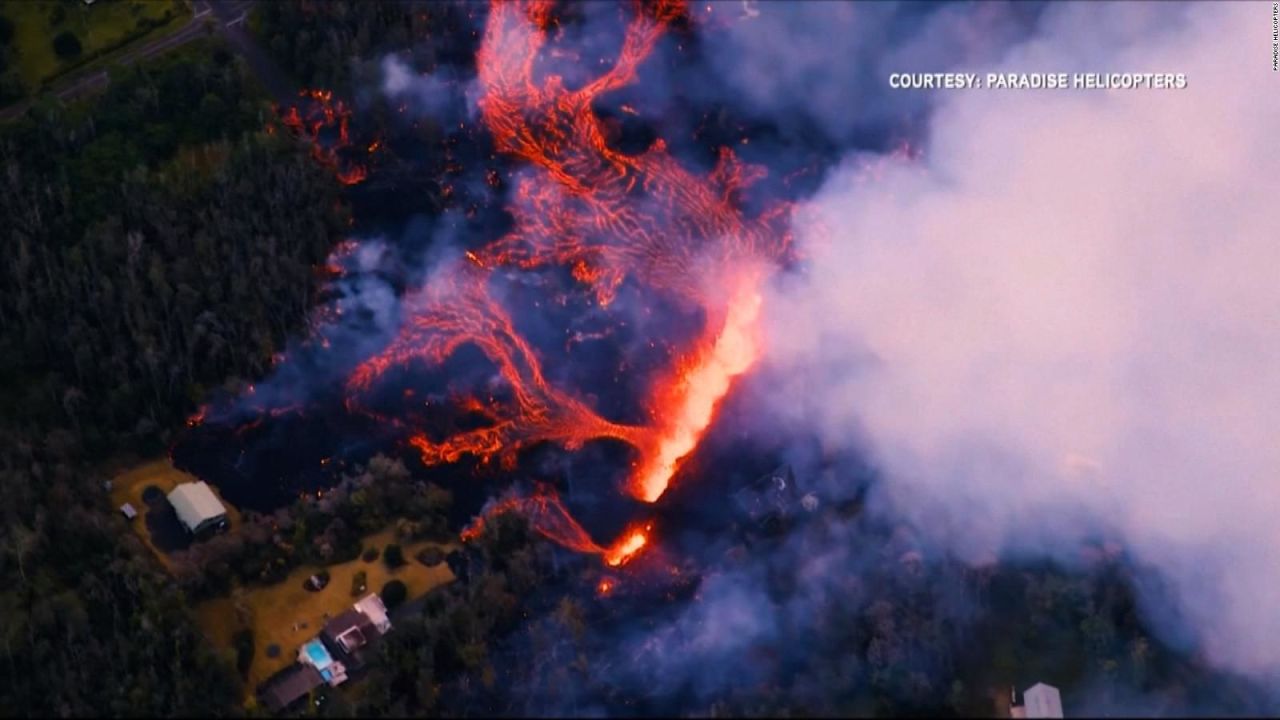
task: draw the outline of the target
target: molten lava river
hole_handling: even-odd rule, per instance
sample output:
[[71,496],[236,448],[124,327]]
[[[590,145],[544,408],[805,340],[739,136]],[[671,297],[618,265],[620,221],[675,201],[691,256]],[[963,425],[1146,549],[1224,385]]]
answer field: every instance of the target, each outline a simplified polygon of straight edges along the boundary
[[[738,199],[744,189],[764,176],[764,169],[739,162],[731,150],[721,149],[713,171],[697,175],[676,161],[660,138],[639,154],[624,154],[606,144],[606,127],[591,105],[601,96],[636,82],[638,67],[673,23],[688,15],[683,3],[669,0],[638,9],[629,19],[617,58],[607,71],[571,90],[560,75],[534,72],[555,23],[548,2],[495,2],[490,8],[477,57],[478,116],[500,152],[521,162],[508,209],[515,221],[507,233],[433,273],[429,282],[406,293],[401,327],[389,345],[357,366],[345,383],[347,409],[376,416],[372,393],[408,364],[440,367],[463,346],[478,348],[495,366],[508,387],[503,402],[473,397],[459,401],[486,419],[484,426],[440,437],[402,417],[378,417],[400,426],[426,465],[452,464],[467,455],[513,469],[518,451],[539,443],[554,443],[572,452],[594,439],[615,439],[636,449],[625,490],[642,503],[656,503],[714,421],[719,406],[737,378],[750,371],[760,354],[761,283],[788,257],[790,205],[780,202],[747,218]],[[582,397],[547,380],[539,353],[521,334],[493,288],[494,277],[559,269],[566,271],[598,307],[607,308],[624,280],[692,311],[706,320],[693,340],[676,349],[670,364],[646,392],[644,423],[619,423],[602,416]],[[495,513],[520,512],[537,532],[571,549],[599,555],[606,566],[621,566],[653,543],[651,519],[632,524],[617,537],[598,544],[576,521],[552,489],[543,487],[531,495],[494,502],[462,534],[472,538]],[[294,133],[316,137],[324,126],[338,125],[341,143],[347,144],[347,110],[322,91],[303,91],[320,108],[303,117],[293,109],[283,120]],[[359,183],[367,177],[364,166],[340,164],[332,151],[316,151],[316,159],[333,165],[344,183]]]

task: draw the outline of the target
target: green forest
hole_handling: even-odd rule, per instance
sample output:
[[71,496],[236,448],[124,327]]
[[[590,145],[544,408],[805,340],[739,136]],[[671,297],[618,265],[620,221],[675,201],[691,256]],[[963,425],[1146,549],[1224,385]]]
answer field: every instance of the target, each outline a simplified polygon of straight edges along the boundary
[[224,48],[203,41],[153,64],[134,66],[93,103],[67,108],[41,107],[0,134],[6,257],[0,276],[0,393],[5,411],[0,420],[0,486],[6,494],[0,572],[5,681],[0,684],[0,706],[28,715],[228,714],[236,710],[241,689],[231,663],[215,655],[191,622],[187,599],[107,505],[103,486],[109,462],[127,453],[155,453],[211,385],[261,372],[271,352],[301,322],[315,287],[311,273],[343,225],[335,183],[299,149],[261,132],[267,107],[253,80]]

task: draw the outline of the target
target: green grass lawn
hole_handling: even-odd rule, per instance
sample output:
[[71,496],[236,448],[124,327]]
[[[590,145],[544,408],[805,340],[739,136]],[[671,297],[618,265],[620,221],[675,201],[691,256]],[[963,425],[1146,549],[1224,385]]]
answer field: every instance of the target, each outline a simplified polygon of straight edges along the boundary
[[[191,14],[188,5],[180,0],[97,0],[90,6],[80,0],[24,0],[0,3],[0,13],[10,19],[14,26],[13,45],[17,52],[12,61],[28,94],[38,90],[41,84],[83,64],[84,60],[98,53],[119,49],[120,44],[157,32],[157,28],[176,27]],[[82,49],[79,56],[65,60],[58,58],[53,48],[53,38],[64,31],[71,31],[79,39]]]

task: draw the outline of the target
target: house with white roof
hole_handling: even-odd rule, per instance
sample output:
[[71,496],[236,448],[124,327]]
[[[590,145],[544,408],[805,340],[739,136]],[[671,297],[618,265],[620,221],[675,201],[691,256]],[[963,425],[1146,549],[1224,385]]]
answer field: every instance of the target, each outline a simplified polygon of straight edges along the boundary
[[1021,699],[1014,690],[1011,698],[1010,715],[1014,718],[1040,719],[1064,717],[1060,693],[1056,687],[1042,683],[1037,683],[1022,693]]
[[225,530],[228,522],[226,509],[210,487],[202,481],[179,484],[167,496],[176,513],[179,520],[188,531],[195,535],[211,529]]

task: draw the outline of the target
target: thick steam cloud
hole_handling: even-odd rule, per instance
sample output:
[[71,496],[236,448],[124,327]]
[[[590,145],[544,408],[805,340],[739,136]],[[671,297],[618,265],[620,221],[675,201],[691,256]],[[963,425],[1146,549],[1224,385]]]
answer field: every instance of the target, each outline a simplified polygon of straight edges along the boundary
[[[889,72],[936,71],[995,60],[1009,44],[1026,36],[1041,10],[1037,3],[960,3],[938,7],[917,3],[846,3],[804,2],[800,3],[750,3],[743,6],[741,17],[705,34],[703,40],[707,63],[703,85],[732,105],[777,123],[785,134],[816,132],[838,146],[860,141],[867,134],[908,123],[926,113],[933,99],[929,93],[901,93],[892,91],[884,81]],[[727,14],[732,5],[712,6]]]
[[[823,230],[799,229],[813,260],[806,278],[780,282],[766,302],[769,363],[790,381],[771,389],[770,402],[794,423],[815,425],[831,447],[863,449],[884,472],[883,499],[941,546],[974,561],[1005,555],[1046,554],[1066,558],[1099,527],[1121,538],[1139,561],[1155,567],[1174,589],[1173,603],[1210,659],[1229,669],[1265,675],[1280,670],[1280,534],[1274,521],[1280,505],[1280,372],[1280,243],[1276,242],[1275,178],[1280,175],[1280,147],[1273,138],[1280,102],[1263,45],[1269,8],[1239,4],[1187,6],[1071,4],[1046,10],[1038,35],[978,72],[1184,72],[1188,88],[1164,91],[969,91],[941,95],[921,160],[880,160],[876,183],[860,182],[866,159],[853,158],[829,180],[813,205]],[[1159,630],[1162,619],[1148,602],[1149,619]]]

